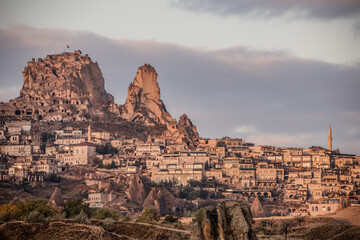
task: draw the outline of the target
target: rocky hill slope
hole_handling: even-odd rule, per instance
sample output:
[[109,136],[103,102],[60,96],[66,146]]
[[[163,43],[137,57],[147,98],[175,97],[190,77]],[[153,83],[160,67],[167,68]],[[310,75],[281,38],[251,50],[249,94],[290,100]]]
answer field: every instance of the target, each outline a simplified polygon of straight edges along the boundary
[[157,80],[158,75],[155,69],[149,64],[145,64],[144,66],[138,68],[136,76],[133,82],[129,85],[127,98],[125,104],[121,106],[121,116],[126,119],[130,121],[136,121],[145,122],[147,125],[157,123],[165,124],[169,122],[173,121],[173,119],[169,113],[168,113],[164,104],[160,98],[160,89]]
[[177,122],[169,113],[160,97],[160,89],[157,79],[158,74],[152,66],[147,64],[138,68],[135,78],[130,84],[125,104],[115,104],[113,96],[105,91],[104,84],[104,79],[97,62],[93,62],[87,54],[83,55],[80,50],[72,52],[65,52],[61,54],[48,55],[43,59],[39,58],[36,62],[34,58],[28,63],[23,72],[24,83],[20,92],[20,96],[5,103],[0,103],[0,117],[17,117],[23,119],[54,121],[95,121],[102,121],[110,119],[113,123],[125,120],[131,123],[139,123],[146,126],[158,126],[165,125],[168,131],[164,134],[173,138],[177,142],[184,142],[193,145],[195,140],[199,136],[195,127],[185,114]]
[[13,115],[23,117],[29,117],[38,120],[64,120],[73,121],[85,119],[86,114],[90,113],[103,115],[103,108],[105,105],[107,110],[114,108],[114,98],[104,90],[104,79],[97,62],[93,62],[88,55],[81,55],[80,51],[74,52],[65,52],[61,54],[47,56],[43,59],[39,58],[37,62],[33,58],[23,70],[24,83],[18,98],[10,100],[9,104],[1,104],[0,109],[2,115]]

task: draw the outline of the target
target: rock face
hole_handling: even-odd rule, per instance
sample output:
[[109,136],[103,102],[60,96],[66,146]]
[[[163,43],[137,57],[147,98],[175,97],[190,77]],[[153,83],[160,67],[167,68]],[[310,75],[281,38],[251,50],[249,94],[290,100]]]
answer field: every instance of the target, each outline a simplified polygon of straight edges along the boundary
[[149,64],[145,64],[144,66],[138,68],[137,73],[133,82],[129,85],[127,98],[125,104],[121,108],[121,116],[126,119],[130,121],[137,122],[143,122],[148,125],[151,125],[159,123],[161,124],[165,124],[170,121],[173,121],[173,119],[166,109],[165,106],[160,98],[160,89],[157,80],[158,75],[155,69]]
[[61,191],[58,187],[55,187],[55,189],[50,198],[51,203],[52,203],[54,208],[56,208],[60,207],[64,205],[64,201],[62,196]]
[[43,59],[39,58],[37,62],[33,59],[28,63],[23,72],[24,82],[23,86],[20,92],[20,97],[12,100],[5,106],[0,106],[2,114],[33,117],[33,119],[58,120],[83,120],[85,114],[90,112],[100,114],[104,106],[113,108],[114,102],[113,97],[104,90],[104,79],[97,62],[93,63],[88,55],[81,55],[81,51],[74,52],[65,52],[61,54],[47,56]]
[[179,199],[173,196],[166,188],[163,188],[153,187],[144,202],[142,207],[153,207],[158,210],[158,212],[162,215],[164,215],[175,211],[176,208],[183,208],[186,203],[181,199]]
[[136,175],[131,175],[129,181],[129,185],[126,191],[126,195],[127,195],[129,199],[140,206],[143,204],[147,196],[147,192],[145,186],[143,182],[138,174],[134,174]]
[[97,62],[93,62],[87,54],[83,55],[79,49],[78,51],[49,55],[44,58],[28,62],[23,72],[24,82],[18,98],[11,100],[7,103],[0,103],[0,116],[9,116],[37,120],[60,121],[85,121],[90,118],[94,119],[119,118],[125,119],[131,122],[138,122],[150,126],[166,125],[168,131],[164,135],[172,138],[177,143],[186,143],[194,146],[194,139],[199,138],[195,127],[186,115],[181,116],[179,122],[173,119],[160,98],[160,89],[157,80],[158,75],[155,69],[149,64],[139,67],[134,80],[130,83],[125,105],[115,105],[113,96],[106,92],[104,86],[104,79]]
[[258,197],[257,196],[251,206],[251,210],[254,217],[266,217],[266,215],[261,203]]
[[224,202],[220,203],[215,207],[208,207],[202,210],[201,215],[198,217],[193,230],[191,240],[212,240],[214,239],[219,240],[248,240],[257,239],[257,238],[251,226],[252,218],[251,212],[249,207],[246,203],[242,202],[230,201],[232,202]]

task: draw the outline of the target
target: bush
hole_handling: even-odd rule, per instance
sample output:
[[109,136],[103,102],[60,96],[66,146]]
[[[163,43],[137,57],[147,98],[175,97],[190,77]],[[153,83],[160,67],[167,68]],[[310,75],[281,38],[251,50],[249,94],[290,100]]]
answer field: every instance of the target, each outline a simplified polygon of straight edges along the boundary
[[209,206],[199,209],[195,212],[194,217],[192,221],[194,224],[195,222],[200,223],[204,217],[205,211],[208,216],[212,216],[216,218],[215,219],[217,218],[217,212],[216,207],[212,206]]
[[218,143],[217,141],[216,147],[226,147],[226,143],[223,141],[219,141]]
[[149,222],[158,221],[160,217],[160,215],[158,211],[155,208],[151,207],[147,207],[145,208],[144,209],[142,215],[138,217],[136,221],[145,222]]
[[82,210],[86,214],[88,218],[92,216],[93,211],[94,210],[89,207],[89,204],[85,203],[84,204],[82,199],[72,199],[65,203],[65,207],[64,207],[63,211],[66,215],[67,218],[72,218],[75,216],[79,215]]
[[102,220],[106,219],[111,218],[114,220],[118,220],[119,218],[119,216],[114,210],[105,208],[100,208],[95,211],[94,216],[95,219]]
[[73,222],[75,223],[86,224],[90,224],[90,220],[88,219],[88,215],[84,212],[86,211],[81,210],[81,212],[73,218]]
[[43,221],[44,219],[44,215],[39,212],[35,210],[36,211],[33,211],[28,215],[24,218],[24,221],[28,223],[38,223]]
[[62,220],[66,219],[66,215],[63,211],[63,213],[58,213],[54,215],[51,217],[49,218],[52,220]]
[[[196,190],[193,186],[186,186],[179,188],[179,190],[178,197],[183,199],[194,200],[199,197],[204,199],[208,197],[209,193],[210,192],[203,189],[201,187],[200,190]],[[196,182],[201,183],[198,181],[189,181],[189,185],[197,184]]]
[[4,221],[17,220],[25,220],[23,219],[31,213],[31,212],[36,211],[40,213],[46,218],[51,216],[55,214],[55,210],[51,205],[49,201],[40,199],[41,200],[31,200],[24,202],[18,202],[14,204],[10,203],[10,204],[1,205],[0,208],[0,219],[1,217]]
[[173,223],[178,222],[178,218],[175,217],[171,215],[166,215],[162,223]]
[[112,218],[106,218],[103,223],[103,225],[102,225],[105,230],[108,231],[112,231],[114,230],[116,226],[115,224],[115,220]]
[[61,181],[61,177],[56,175],[57,174],[51,173],[53,174],[49,174],[47,178],[47,181],[56,183],[60,183]]
[[10,213],[6,212],[7,213],[0,213],[0,222],[7,222],[11,220],[12,218]]
[[96,152],[100,154],[114,154],[118,153],[118,149],[112,146],[112,145],[108,143],[105,145],[100,145],[96,147]]

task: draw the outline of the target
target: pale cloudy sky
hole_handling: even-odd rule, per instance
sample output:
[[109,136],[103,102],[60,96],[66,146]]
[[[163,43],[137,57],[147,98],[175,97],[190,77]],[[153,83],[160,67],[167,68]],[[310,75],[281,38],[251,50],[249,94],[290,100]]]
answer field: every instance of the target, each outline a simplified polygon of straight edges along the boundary
[[360,154],[360,0],[228,0],[224,1],[206,0],[159,0],[153,1],[143,0],[115,1],[67,0],[59,1],[37,0],[30,1],[0,0],[0,102],[18,96],[23,81],[21,72],[29,59],[64,51],[66,45],[89,54],[93,60],[98,61],[105,79],[107,91],[114,95],[117,103],[124,103],[128,85],[135,75],[138,66],[149,63],[157,69],[162,98],[173,117],[177,118],[183,113],[187,113],[203,137],[220,137],[225,136],[240,137],[258,144],[307,147],[314,145],[327,146],[327,130],[329,122],[333,125],[334,146],[343,152]]

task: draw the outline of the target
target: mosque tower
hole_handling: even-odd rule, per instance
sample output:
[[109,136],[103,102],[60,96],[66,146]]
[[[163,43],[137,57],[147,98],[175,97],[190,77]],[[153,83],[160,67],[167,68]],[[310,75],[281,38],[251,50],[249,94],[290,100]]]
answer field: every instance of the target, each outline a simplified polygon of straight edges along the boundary
[[329,124],[328,140],[328,150],[331,151],[332,151],[332,139],[333,141],[332,135],[331,124]]
[[90,142],[91,142],[91,137],[92,139],[91,135],[92,136],[91,130],[91,126],[89,122],[88,131],[88,137],[87,141]]

